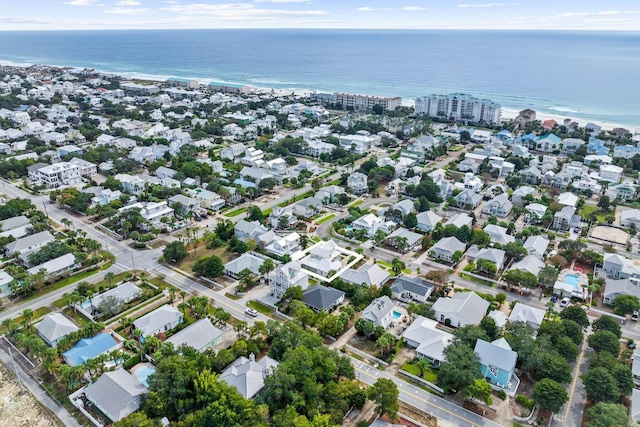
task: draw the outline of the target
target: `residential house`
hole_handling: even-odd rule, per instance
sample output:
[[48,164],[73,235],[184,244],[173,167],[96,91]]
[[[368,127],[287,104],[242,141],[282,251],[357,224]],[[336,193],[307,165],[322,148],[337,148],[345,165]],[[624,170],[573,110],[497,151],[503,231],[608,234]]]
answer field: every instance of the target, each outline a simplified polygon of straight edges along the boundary
[[122,346],[122,344],[119,345],[111,335],[106,333],[100,333],[95,336],[90,338],[85,338],[78,341],[76,345],[62,354],[64,361],[70,366],[79,366],[101,354],[107,353]]
[[418,222],[417,228],[424,231],[429,232],[433,230],[437,224],[442,222],[443,218],[431,210],[427,210],[429,211],[424,211],[417,214],[417,218]]
[[85,397],[94,407],[98,409],[113,422],[117,422],[131,414],[139,409],[141,404],[141,396],[148,394],[148,389],[137,378],[122,368],[103,373],[97,381],[87,386],[84,391]]
[[414,203],[412,200],[406,199],[396,203],[389,208],[391,210],[397,210],[401,212],[403,217],[404,217],[410,213],[415,212],[415,208]]
[[615,159],[616,158],[630,159],[634,157],[640,153],[640,147],[633,145],[615,145],[614,148],[612,157]]
[[526,204],[525,208],[525,213],[526,219],[533,223],[537,223],[542,221],[547,210],[547,206],[537,203],[531,203],[527,205]]
[[278,267],[272,272],[269,275],[269,287],[272,295],[279,299],[282,297],[287,289],[293,287],[298,286],[305,290],[309,286],[307,273],[303,271],[299,262],[295,261],[292,261]]
[[506,217],[511,211],[513,204],[509,199],[509,196],[506,192],[495,197],[486,203],[483,209],[483,213],[490,215],[494,215],[498,217]]
[[374,299],[369,306],[364,310],[361,317],[365,320],[371,322],[375,327],[380,326],[385,329],[389,327],[394,319],[393,313],[394,303],[387,295]]
[[303,292],[303,296],[301,300],[305,305],[316,313],[321,312],[330,313],[344,302],[345,293],[339,290],[321,285],[313,285]]
[[15,239],[21,238],[28,234],[32,227],[30,220],[24,215],[20,215],[12,218],[10,218],[0,221],[0,237],[7,237],[11,236]]
[[330,277],[341,269],[342,264],[340,258],[341,254],[336,243],[331,240],[322,242],[322,243],[310,250],[309,255],[301,259],[300,262],[303,268],[311,272],[326,278]]
[[257,167],[253,167],[245,166],[240,172],[240,176],[253,182],[258,186],[262,180],[270,178],[276,178],[272,173],[265,169]]
[[430,248],[429,255],[433,258],[448,262],[454,262],[454,254],[457,252],[463,254],[466,249],[466,243],[460,242],[457,238],[452,236],[443,238]]
[[346,193],[344,188],[336,185],[330,185],[325,187],[320,188],[315,195],[316,198],[323,201],[325,203],[336,203],[338,198],[340,194],[344,194]]
[[519,380],[515,375],[515,368],[517,360],[517,353],[513,351],[507,342],[503,337],[492,342],[488,342],[481,339],[477,340],[474,352],[480,357],[481,370],[482,374],[492,386],[498,389],[503,390],[510,396],[514,396],[519,384]]
[[535,193],[535,188],[528,186],[522,186],[514,190],[511,196],[511,200],[514,205],[522,207],[529,202],[525,199],[529,196],[533,196]]
[[640,209],[627,209],[620,212],[620,225],[623,227],[635,228],[636,230],[640,229]]
[[437,322],[422,316],[418,316],[404,332],[403,337],[405,344],[416,349],[416,357],[420,359],[427,358],[437,369],[445,359],[444,350],[452,343],[454,336],[450,333],[437,328]]
[[530,166],[520,171],[519,174],[522,181],[529,184],[538,184],[543,178],[543,173],[534,165],[530,165]]
[[619,183],[624,169],[619,166],[609,164],[605,164],[600,166],[600,171],[599,175],[601,180],[612,183]]
[[163,305],[139,318],[133,322],[134,329],[139,329],[142,333],[142,337],[154,336],[159,333],[163,333],[171,330],[183,321],[183,316],[180,310],[170,305]]
[[181,194],[177,194],[167,199],[168,205],[175,209],[175,205],[180,206],[181,213],[179,214],[186,215],[190,213],[196,212],[199,206],[199,201],[194,198],[188,197]]
[[385,242],[389,245],[397,249],[402,253],[408,252],[412,250],[419,244],[420,244],[423,237],[422,235],[408,230],[400,226],[385,238]]
[[68,318],[61,313],[51,313],[43,317],[41,321],[35,324],[35,328],[39,336],[51,347],[55,347],[60,340],[71,333],[79,330],[78,326],[75,324]]
[[545,237],[541,235],[536,235],[532,236],[529,236],[523,245],[529,255],[532,255],[540,259],[543,259],[550,241]]
[[618,200],[624,203],[633,201],[637,199],[637,195],[638,185],[634,184],[630,182],[623,182],[619,184],[609,184],[605,193],[611,200]]
[[493,224],[487,224],[484,229],[484,230],[490,237],[491,242],[499,244],[503,246],[509,243],[515,242],[515,237],[508,234],[507,228],[503,227]]
[[426,302],[432,293],[434,288],[435,287],[419,277],[413,278],[406,276],[399,276],[393,283],[390,288],[392,293],[393,298],[406,302],[417,301],[422,303]]
[[241,272],[246,269],[250,271],[254,275],[259,275],[260,273],[259,269],[268,257],[252,251],[243,254],[239,257],[230,261],[224,265],[224,271],[226,275],[235,279],[238,279]]
[[348,188],[352,190],[356,194],[360,194],[364,193],[368,191],[367,182],[367,175],[359,172],[355,172],[349,176],[347,180],[347,184]]
[[[220,209],[225,206],[226,202],[220,195],[212,191],[207,190],[203,189],[196,189],[194,190],[187,190],[187,192],[190,196],[198,201],[201,208],[210,210],[215,211]],[[231,204],[236,201],[231,200]]]
[[287,255],[292,255],[300,249],[300,235],[294,232],[278,238],[274,239],[271,243],[266,246],[265,250],[268,252],[280,257]]
[[462,209],[475,209],[479,205],[482,200],[482,196],[470,189],[466,189],[461,191],[458,195],[454,196],[456,202],[458,207]]
[[241,143],[236,143],[222,149],[220,153],[220,158],[231,160],[235,162],[235,159],[240,158],[245,152],[247,147]]
[[572,206],[564,206],[561,210],[555,213],[553,222],[552,227],[553,228],[560,231],[566,231],[575,227],[579,226],[581,221],[581,217],[574,212],[576,212],[576,208]]
[[152,148],[143,146],[139,147],[135,146],[129,153],[129,158],[130,158],[141,164],[148,164],[153,162],[156,160],[156,156]]
[[266,376],[272,373],[274,369],[278,366],[278,362],[268,356],[265,356],[257,362],[253,353],[248,358],[241,357],[236,360],[220,374],[219,380],[223,381],[237,389],[240,394],[247,399],[252,399],[262,390]]
[[170,219],[174,218],[174,209],[168,206],[167,201],[163,201],[159,202],[139,202],[120,208],[119,212],[124,212],[133,209],[140,209],[140,215],[149,222],[149,226],[161,229],[167,227],[162,219],[165,218]]
[[27,272],[31,275],[37,274],[40,270],[44,270],[46,273],[46,278],[50,279],[74,269],[79,265],[76,261],[75,256],[72,252],[50,260],[44,263],[28,269]]
[[579,199],[580,198],[576,195],[569,192],[561,193],[558,197],[558,203],[562,205],[567,206],[575,207]]
[[344,271],[340,276],[343,281],[360,286],[365,286],[369,287],[375,285],[379,287],[383,286],[390,278],[390,273],[386,270],[382,269],[379,265],[374,263],[375,264],[366,264],[362,266],[357,270],[350,268]]
[[603,303],[613,305],[615,298],[621,295],[631,295],[640,298],[640,280],[636,278],[629,278],[622,279],[610,279],[606,280],[606,284],[603,293]]
[[[122,193],[118,190],[103,189],[98,187],[93,187],[96,189],[91,193],[95,195],[91,199],[91,205],[106,205],[114,201],[119,200],[122,195]],[[87,189],[82,192],[90,192],[91,189]]]
[[352,229],[357,230],[365,230],[366,236],[370,238],[374,236],[376,232],[380,229],[385,232],[388,232],[388,228],[384,220],[374,215],[375,214],[368,213],[358,218],[351,223]]
[[[132,282],[125,282],[113,288],[94,296],[89,300],[90,304],[90,309],[88,314],[92,316],[98,313],[98,309],[102,301],[115,298],[117,300],[122,304],[128,303],[139,297],[142,293],[141,289]],[[86,311],[83,303],[80,309]]]
[[559,151],[561,142],[560,138],[554,134],[548,134],[538,138],[535,142],[535,147],[538,151],[549,152]]
[[481,259],[492,262],[496,265],[498,272],[502,269],[506,260],[506,252],[500,249],[490,248],[482,248],[484,249],[479,249],[475,257],[475,260],[479,260]]
[[561,151],[564,153],[570,153],[570,154],[574,153],[581,147],[585,145],[585,141],[581,139],[575,138],[567,138],[562,141],[562,146]]
[[453,216],[442,225],[445,227],[448,225],[454,225],[459,228],[465,225],[471,228],[473,224],[473,218],[466,213],[458,213]]
[[7,296],[14,295],[10,285],[14,282],[14,278],[4,270],[0,270],[0,299]]
[[5,254],[9,256],[16,254],[27,255],[38,251],[39,249],[55,240],[53,236],[47,231],[41,232],[26,236],[9,243],[5,244]]
[[223,331],[215,327],[208,318],[203,318],[190,325],[169,338],[164,343],[171,343],[176,349],[184,345],[192,348],[201,353],[202,353],[223,341]]
[[244,241],[251,239],[256,240],[258,236],[262,235],[268,231],[266,227],[265,227],[257,221],[252,221],[240,220],[235,224],[234,229],[234,234],[237,239]]
[[604,156],[609,154],[610,148],[605,145],[604,141],[594,137],[590,137],[587,146],[587,153],[594,155]]
[[173,178],[177,172],[176,170],[162,166],[161,166],[157,168],[155,172],[155,176],[160,179],[162,179],[166,177],[171,178]]
[[457,292],[450,298],[441,297],[434,303],[432,307],[435,312],[435,317],[438,322],[455,327],[461,327],[469,325],[477,325],[486,314],[489,307],[489,302],[480,297],[474,292]]
[[516,302],[515,306],[513,308],[509,317],[509,322],[514,322],[519,321],[524,323],[530,326],[534,329],[537,330],[540,326],[544,320],[546,312],[544,310],[532,307],[520,302]]

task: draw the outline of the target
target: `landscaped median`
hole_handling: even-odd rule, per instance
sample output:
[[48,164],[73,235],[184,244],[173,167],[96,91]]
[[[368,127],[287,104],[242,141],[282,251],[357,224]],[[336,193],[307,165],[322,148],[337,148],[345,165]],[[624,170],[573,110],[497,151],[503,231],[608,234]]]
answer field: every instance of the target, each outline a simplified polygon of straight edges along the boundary
[[320,225],[334,218],[335,218],[336,215],[335,214],[331,214],[322,218],[315,223],[318,225]]
[[231,211],[224,214],[224,216],[229,217],[234,217],[246,212],[247,208],[248,207],[241,207],[243,208],[236,209]]

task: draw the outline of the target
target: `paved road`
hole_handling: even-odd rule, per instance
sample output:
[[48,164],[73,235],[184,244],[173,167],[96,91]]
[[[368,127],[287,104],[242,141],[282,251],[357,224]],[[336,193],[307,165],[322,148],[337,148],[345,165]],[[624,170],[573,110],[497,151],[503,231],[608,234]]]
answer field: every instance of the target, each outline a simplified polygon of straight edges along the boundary
[[400,400],[438,418],[459,427],[467,426],[490,427],[497,427],[501,425],[474,413],[446,400],[425,391],[394,376],[385,373],[354,358],[350,358],[356,371],[357,378],[363,382],[369,385],[373,384],[378,378],[384,378],[392,380],[398,387]]

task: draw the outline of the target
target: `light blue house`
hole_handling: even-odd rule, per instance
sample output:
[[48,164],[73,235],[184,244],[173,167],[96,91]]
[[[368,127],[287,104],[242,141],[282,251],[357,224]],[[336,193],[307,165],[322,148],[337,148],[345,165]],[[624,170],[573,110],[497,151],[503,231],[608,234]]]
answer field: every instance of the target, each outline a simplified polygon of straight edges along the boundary
[[63,357],[66,363],[71,366],[78,366],[96,357],[101,354],[114,350],[118,345],[114,338],[109,334],[105,333],[99,333],[99,334],[91,338],[82,339],[71,349],[63,353]]
[[602,155],[608,155],[610,151],[609,147],[605,146],[604,141],[594,137],[590,137],[587,147],[587,153],[591,154]]
[[494,389],[499,390],[504,390],[510,396],[514,397],[520,382],[515,373],[515,369],[517,358],[517,353],[513,351],[507,342],[503,337],[490,343],[478,338],[474,351],[479,356],[481,365],[481,373]]

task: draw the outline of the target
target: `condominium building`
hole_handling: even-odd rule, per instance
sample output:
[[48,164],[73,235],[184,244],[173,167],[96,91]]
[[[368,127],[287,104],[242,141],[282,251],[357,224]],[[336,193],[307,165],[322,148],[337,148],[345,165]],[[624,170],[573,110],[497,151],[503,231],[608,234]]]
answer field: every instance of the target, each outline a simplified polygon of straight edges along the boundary
[[401,106],[401,97],[380,97],[367,95],[363,95],[340,93],[334,93],[335,102],[333,103],[342,105],[342,109],[353,110],[364,110],[371,109],[375,106],[381,106],[384,110],[389,111],[394,110]]
[[418,115],[423,115],[445,119],[466,120],[473,122],[478,122],[483,121],[487,123],[494,124],[500,122],[501,112],[501,106],[494,102],[486,99],[482,99],[466,94],[458,94],[440,95],[435,94],[418,98],[415,100],[415,113]]

